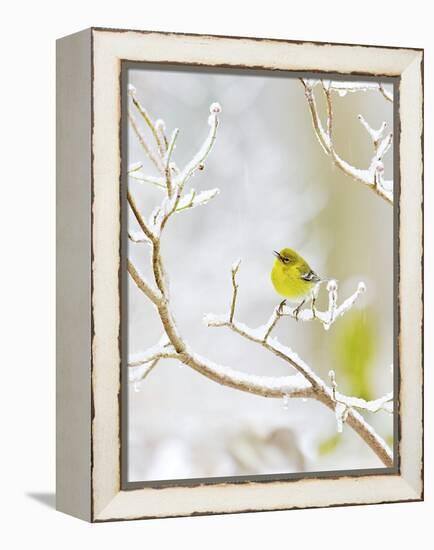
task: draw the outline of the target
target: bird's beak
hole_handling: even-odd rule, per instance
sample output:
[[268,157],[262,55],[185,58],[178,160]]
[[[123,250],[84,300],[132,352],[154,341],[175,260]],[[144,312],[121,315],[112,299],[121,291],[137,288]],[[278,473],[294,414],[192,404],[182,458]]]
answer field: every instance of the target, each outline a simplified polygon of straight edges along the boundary
[[274,250],[273,249],[273,254],[278,258],[280,258],[280,253]]

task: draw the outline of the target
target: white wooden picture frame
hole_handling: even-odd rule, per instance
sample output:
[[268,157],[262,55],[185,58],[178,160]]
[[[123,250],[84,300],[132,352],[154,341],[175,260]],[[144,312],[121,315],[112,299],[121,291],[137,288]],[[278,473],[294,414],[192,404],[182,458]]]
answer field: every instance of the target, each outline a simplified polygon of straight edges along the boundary
[[[423,496],[423,357],[422,353],[423,297],[423,50],[414,49],[183,34],[92,28],[57,41],[57,442],[57,509],[91,522],[364,504],[422,500]],[[283,479],[182,483],[126,488],[122,478],[121,297],[121,159],[121,76],[123,64],[130,62],[195,66],[196,70],[215,67],[244,68],[368,77],[393,78],[399,95],[396,110],[398,164],[395,168],[399,188],[395,194],[397,295],[398,299],[396,372],[397,436],[393,461],[386,469],[360,476],[347,473],[330,476],[316,475]]]

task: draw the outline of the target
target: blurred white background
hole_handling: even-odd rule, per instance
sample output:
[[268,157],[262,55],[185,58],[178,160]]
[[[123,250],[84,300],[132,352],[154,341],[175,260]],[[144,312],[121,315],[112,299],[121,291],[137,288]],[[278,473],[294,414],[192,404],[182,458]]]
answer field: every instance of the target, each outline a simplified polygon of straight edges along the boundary
[[[425,385],[426,499],[424,503],[366,506],[147,521],[119,522],[102,525],[90,525],[54,511],[55,470],[54,359],[54,205],[55,189],[54,166],[55,136],[54,39],[93,25],[186,32],[260,36],[311,40],[426,47],[425,72],[426,99],[434,96],[434,45],[429,5],[419,0],[404,4],[367,0],[360,5],[345,3],[336,0],[290,3],[271,0],[260,6],[223,0],[218,3],[190,1],[143,4],[137,0],[90,2],[84,0],[51,2],[44,0],[33,2],[18,0],[4,7],[2,36],[4,85],[0,89],[2,115],[3,189],[1,224],[5,267],[1,273],[4,324],[3,391],[0,407],[2,420],[3,451],[0,457],[2,489],[1,509],[2,521],[1,542],[7,546],[75,550],[79,547],[114,549],[144,544],[157,548],[169,547],[217,550],[227,547],[257,549],[290,545],[305,548],[364,550],[368,547],[404,549],[414,546],[416,540],[432,540],[433,494],[434,413],[433,338],[425,339],[426,380]],[[434,216],[433,164],[428,157],[425,164],[426,191],[425,264],[426,334],[431,335],[434,329],[433,304],[434,259],[433,254]],[[434,141],[434,113],[432,101],[427,100],[425,106],[425,137],[427,144]],[[17,178],[17,170],[25,164],[34,177]],[[19,220],[17,214],[17,196],[21,199]],[[31,141],[31,146],[24,138],[23,127]],[[25,356],[23,367],[19,359]]]
[[[217,101],[223,106],[215,144],[204,166],[187,184],[199,191],[218,187],[221,193],[206,205],[180,213],[171,219],[163,236],[162,248],[170,283],[172,303],[179,329],[195,351],[215,361],[253,374],[282,376],[292,373],[288,366],[261,348],[224,329],[207,328],[202,320],[205,313],[226,313],[231,299],[231,264],[241,258],[236,318],[253,327],[264,324],[281,299],[270,284],[270,271],[274,261],[273,251],[289,246],[299,251],[319,275],[339,280],[341,301],[354,292],[359,281],[365,281],[367,290],[354,309],[325,332],[319,323],[300,323],[288,318],[281,320],[275,333],[327,380],[328,370],[335,369],[340,390],[371,400],[392,390],[393,332],[393,207],[375,194],[339,171],[325,154],[315,136],[302,82],[287,73],[205,72],[145,68],[136,65],[129,70],[128,81],[137,89],[137,96],[153,119],[163,118],[169,136],[175,127],[181,128],[173,157],[181,168],[194,156],[208,131],[207,121],[210,103]],[[342,436],[337,435],[334,414],[315,401],[292,400],[285,409],[282,400],[263,398],[225,388],[172,361],[162,361],[144,381],[129,392],[129,481],[383,467],[382,463],[356,434],[346,427]],[[333,91],[335,144],[340,156],[360,168],[369,166],[374,144],[356,117],[360,112],[375,129],[384,121],[393,129],[393,105],[378,91],[368,90],[342,96]],[[128,329],[130,354],[136,355],[158,342],[162,329],[152,306],[130,279],[128,289]],[[158,187],[129,178],[129,187],[147,217],[163,198]],[[143,173],[158,176],[130,126],[128,138],[128,164],[143,162]],[[151,281],[148,246],[129,242],[129,257]],[[380,412],[368,419],[391,444],[394,424],[389,414]],[[393,149],[384,157],[386,178],[393,178]],[[324,96],[320,86],[314,88],[324,115]],[[323,286],[318,305],[325,307],[328,296]],[[129,211],[129,230],[140,229]],[[151,131],[141,124],[144,135],[153,144]],[[131,107],[137,121],[141,118]]]

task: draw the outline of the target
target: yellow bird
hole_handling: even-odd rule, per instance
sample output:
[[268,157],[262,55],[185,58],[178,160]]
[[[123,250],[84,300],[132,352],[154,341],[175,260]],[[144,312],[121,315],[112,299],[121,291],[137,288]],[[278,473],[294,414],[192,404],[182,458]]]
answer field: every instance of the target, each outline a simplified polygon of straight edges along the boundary
[[288,248],[284,248],[279,252],[273,251],[276,258],[271,273],[271,280],[276,292],[285,298],[281,303],[279,307],[280,311],[286,303],[287,299],[293,302],[300,302],[294,311],[296,320],[301,308],[308,298],[312,298],[312,309],[314,312],[314,307],[315,297],[313,293],[314,287],[323,280],[310,268],[308,263],[296,252],[292,249]]

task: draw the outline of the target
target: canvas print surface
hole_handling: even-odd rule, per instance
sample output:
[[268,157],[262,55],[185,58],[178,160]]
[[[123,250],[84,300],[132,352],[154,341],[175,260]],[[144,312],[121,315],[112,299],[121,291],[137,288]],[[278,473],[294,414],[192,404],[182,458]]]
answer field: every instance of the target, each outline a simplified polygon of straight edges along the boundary
[[123,178],[124,208],[122,330],[124,428],[122,438],[125,482],[133,482],[294,475],[341,471],[360,472],[392,467],[397,420],[394,405],[396,342],[394,219],[393,199],[397,192],[394,138],[394,87],[390,82],[240,70],[200,70],[135,64],[125,70],[123,86]]

